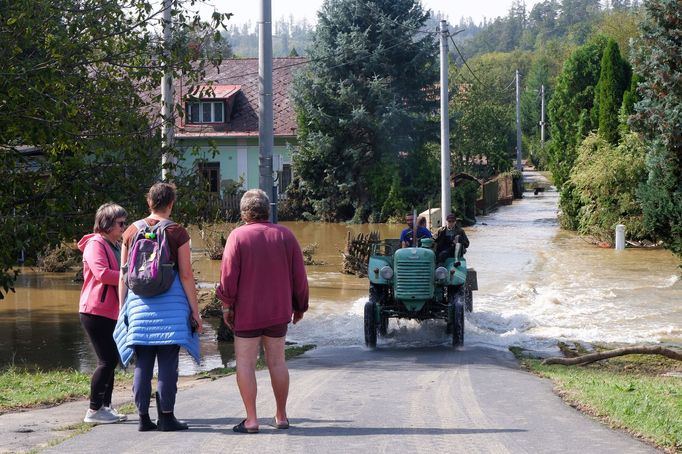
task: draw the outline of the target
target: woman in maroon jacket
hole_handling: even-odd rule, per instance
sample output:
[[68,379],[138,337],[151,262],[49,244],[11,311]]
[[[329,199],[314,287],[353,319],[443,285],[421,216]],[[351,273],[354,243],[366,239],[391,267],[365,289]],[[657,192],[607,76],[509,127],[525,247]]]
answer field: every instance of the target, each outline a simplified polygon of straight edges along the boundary
[[262,340],[276,403],[274,426],[279,429],[287,429],[289,425],[286,409],[289,386],[289,375],[284,354],[287,326],[290,321],[297,323],[308,308],[308,284],[301,249],[294,235],[285,227],[269,222],[269,199],[263,190],[255,189],[246,192],[240,202],[241,215],[246,224],[232,231],[228,238],[221,263],[221,279],[215,295],[223,302],[224,320],[234,333],[237,376],[237,382],[246,411],[246,419],[232,428],[236,433],[258,433],[256,406],[257,386],[255,372],[259,346]]
[[86,235],[79,241],[78,246],[83,253],[83,271],[84,283],[81,291],[79,309],[81,323],[90,339],[98,359],[98,365],[91,378],[90,405],[84,418],[85,422],[100,424],[113,423],[127,419],[111,407],[111,400],[114,381],[114,373],[119,361],[119,353],[112,337],[119,313],[118,288],[120,261],[120,240],[126,228],[127,213],[120,205],[108,203],[99,207],[95,216],[94,233]]

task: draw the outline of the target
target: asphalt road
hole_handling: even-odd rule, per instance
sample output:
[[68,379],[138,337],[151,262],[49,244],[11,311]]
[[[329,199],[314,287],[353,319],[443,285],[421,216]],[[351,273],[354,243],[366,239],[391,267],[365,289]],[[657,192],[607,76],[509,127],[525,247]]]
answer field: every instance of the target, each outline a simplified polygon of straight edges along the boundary
[[509,352],[466,346],[458,350],[446,347],[420,348],[380,348],[372,352],[359,347],[346,348],[328,347],[313,350],[290,362],[291,388],[288,411],[292,427],[288,430],[277,430],[269,424],[275,411],[267,371],[259,372],[258,408],[261,433],[252,435],[236,434],[230,429],[245,417],[233,375],[179,392],[175,415],[191,424],[189,431],[170,433],[137,431],[137,421],[97,427],[87,433],[76,436],[45,452],[151,453],[186,452],[211,453],[225,452],[238,453],[454,453],[649,453],[658,451],[626,434],[614,431],[567,406],[552,392],[551,383],[521,370]]

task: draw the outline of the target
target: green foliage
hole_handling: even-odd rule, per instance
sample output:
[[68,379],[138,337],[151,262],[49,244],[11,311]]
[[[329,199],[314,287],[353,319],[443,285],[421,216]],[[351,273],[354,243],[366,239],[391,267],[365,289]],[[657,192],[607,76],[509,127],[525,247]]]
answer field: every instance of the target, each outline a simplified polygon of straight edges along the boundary
[[[451,68],[451,91],[450,108],[455,123],[451,130],[451,147],[453,158],[452,173],[467,172],[481,178],[487,178],[494,174],[506,171],[511,167],[511,160],[515,153],[516,140],[515,123],[515,90],[509,85],[515,75],[510,68],[518,68],[521,73],[526,73],[531,63],[531,55],[525,51],[504,54],[498,53],[486,54],[469,61],[469,66],[481,81],[461,83],[470,79],[467,70],[463,68]],[[482,160],[488,164],[481,165]]]
[[547,146],[547,158],[555,185],[560,189],[559,204],[561,209],[560,220],[562,227],[574,230],[577,228],[576,220],[580,206],[579,195],[574,193],[574,189],[568,180],[578,153],[577,149],[578,145],[593,127],[589,116],[594,100],[594,87],[599,79],[601,57],[606,46],[606,38],[598,37],[589,43],[575,50],[564,64],[563,69],[557,80],[555,91],[548,107],[551,140]]
[[282,220],[295,220],[305,218],[312,213],[312,205],[308,198],[305,183],[303,183],[298,175],[295,175],[291,183],[286,190],[287,198],[282,202],[277,216]]
[[598,81],[600,72],[600,63],[606,43],[606,37],[597,37],[589,43],[575,50],[564,64],[563,69],[557,80],[554,94],[548,106],[551,140],[548,146],[548,154],[550,166],[555,184],[560,190],[568,178],[577,155],[577,146],[582,140],[594,127],[589,118],[589,113],[593,107],[594,97],[594,88]]
[[[0,227],[0,297],[11,287],[15,274],[12,269],[23,249],[30,260],[47,247],[73,240],[91,230],[94,213],[100,204],[111,200],[125,207],[132,219],[146,212],[144,195],[151,184],[160,177],[161,147],[158,132],[159,88],[165,65],[177,75],[182,72],[190,86],[200,80],[207,60],[217,61],[208,49],[197,52],[188,51],[183,33],[178,33],[174,43],[166,53],[156,40],[161,4],[135,0],[108,2],[65,0],[0,0],[0,42],[7,44],[0,47],[0,103],[0,210],[3,220]],[[200,21],[186,10],[175,9],[174,19],[177,29],[186,31],[195,43],[204,43],[227,16],[215,13],[211,25]]]
[[479,196],[480,186],[478,183],[470,180],[465,180],[454,188],[452,195],[452,203],[453,207],[452,211],[458,213],[463,216],[464,220],[467,224],[475,222],[476,212],[476,201]]
[[507,16],[486,20],[478,26],[472,24],[464,24],[457,27],[473,31],[462,44],[463,53],[471,58],[489,52],[509,52],[517,49],[526,50],[540,49],[545,46],[559,43],[563,46],[581,46],[596,33],[613,37],[623,49],[634,32],[638,7],[635,2],[621,8],[603,9],[599,0],[543,0],[535,3],[528,13],[524,2],[512,1]]
[[639,34],[639,23],[641,20],[641,8],[632,8],[628,9],[613,9],[605,11],[594,27],[594,34],[606,36],[615,41],[618,45],[620,51],[625,59],[629,60],[631,52],[630,44],[631,40],[637,38]]
[[[429,201],[440,199],[440,144],[431,142],[424,145],[416,152],[400,156],[398,169],[400,173],[400,182],[401,186],[400,191],[402,195],[402,205],[407,207],[412,206],[425,208]],[[398,206],[393,214],[402,216],[405,211],[399,211]]]
[[299,127],[299,150],[294,159],[295,169],[304,184],[316,215],[324,221],[344,220],[365,221],[372,212],[380,212],[389,191],[392,178],[386,179],[384,184],[372,187],[372,180],[381,174],[385,162],[395,162],[400,155],[418,153],[429,132],[429,115],[437,105],[430,91],[437,79],[436,45],[432,34],[417,33],[429,16],[415,0],[365,2],[358,0],[326,1],[320,10],[318,24],[309,53],[311,59],[307,68],[295,80],[294,98]]
[[[314,24],[305,19],[297,20],[291,17],[272,20],[273,37],[272,44],[274,57],[299,56],[297,49],[307,49],[311,44],[314,31]],[[250,22],[230,25],[222,34],[223,40],[230,43],[231,50],[240,58],[258,57],[259,44],[257,24]]]
[[600,136],[612,144],[617,144],[619,137],[619,111],[622,104],[623,94],[630,85],[631,71],[630,65],[621,57],[618,44],[609,38],[601,62],[600,76],[595,91],[595,95],[592,124],[597,124]]
[[385,222],[389,217],[401,214],[407,212],[407,207],[403,200],[403,199],[399,174],[395,173],[388,194],[381,209],[380,218],[376,221],[381,222]]
[[644,145],[636,134],[630,133],[617,147],[611,144],[600,135],[590,134],[579,147],[579,155],[571,174],[570,179],[572,194],[577,198],[579,205],[574,223],[580,233],[593,236],[603,241],[612,242],[615,226],[623,223],[628,237],[634,240],[649,238],[650,234],[644,225],[641,208],[636,197],[636,189],[646,176],[644,160]]
[[642,100],[635,105],[636,114],[633,119],[633,128],[643,134],[647,145],[647,156],[646,161],[648,177],[639,190],[646,226],[677,255],[682,256],[682,115],[680,109],[682,105],[682,85],[680,81],[680,58],[682,47],[679,30],[682,23],[682,4],[675,0],[650,0],[645,4],[646,14],[642,27],[642,35],[636,46],[634,65],[635,72],[645,77],[637,88]]

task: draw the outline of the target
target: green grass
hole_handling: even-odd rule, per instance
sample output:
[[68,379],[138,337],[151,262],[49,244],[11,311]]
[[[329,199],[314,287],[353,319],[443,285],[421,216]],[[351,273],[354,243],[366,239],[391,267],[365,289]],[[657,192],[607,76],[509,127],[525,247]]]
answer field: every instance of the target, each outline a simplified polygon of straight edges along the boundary
[[664,376],[660,374],[667,371],[678,371],[682,366],[677,362],[660,357],[645,355],[629,355],[585,366],[542,365],[540,360],[526,357],[516,348],[513,352],[520,358],[524,366],[533,372],[552,380],[559,395],[566,401],[580,410],[597,417],[611,426],[622,429],[648,440],[670,452],[682,452],[682,381],[680,377]]
[[[86,398],[89,393],[91,375],[72,370],[42,371],[25,370],[12,366],[0,371],[0,414],[10,411],[41,406],[51,406],[70,400]],[[214,379],[234,373],[235,368],[220,368],[197,374],[196,378],[207,378]],[[286,346],[285,355],[287,360],[300,355],[316,347],[313,345]],[[124,373],[117,370],[116,384],[132,384],[132,373]],[[126,413],[134,413],[134,404],[127,404],[118,409]],[[264,361],[259,358],[258,369],[266,367]]]
[[12,367],[0,371],[0,411],[5,411],[33,406],[55,404],[78,397],[89,394],[90,375],[71,370],[55,371],[28,371]]
[[[0,371],[0,413],[25,408],[46,405],[54,405],[74,399],[86,397],[89,393],[91,375],[72,370],[40,371],[25,370],[15,367],[9,367]],[[117,374],[117,380],[132,382],[132,374]]]

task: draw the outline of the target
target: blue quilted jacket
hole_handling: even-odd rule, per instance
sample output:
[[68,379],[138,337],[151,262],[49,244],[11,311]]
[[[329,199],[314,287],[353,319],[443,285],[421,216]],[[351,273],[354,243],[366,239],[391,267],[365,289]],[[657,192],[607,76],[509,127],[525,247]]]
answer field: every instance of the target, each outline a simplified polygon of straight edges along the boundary
[[153,297],[140,297],[129,290],[122,312],[119,316],[114,333],[114,338],[124,367],[128,365],[133,355],[135,345],[179,345],[185,348],[198,364],[200,360],[200,353],[199,334],[191,332],[190,321],[191,310],[178,275],[168,291]]

